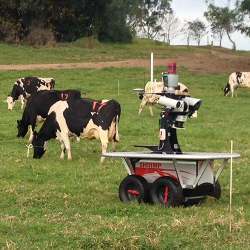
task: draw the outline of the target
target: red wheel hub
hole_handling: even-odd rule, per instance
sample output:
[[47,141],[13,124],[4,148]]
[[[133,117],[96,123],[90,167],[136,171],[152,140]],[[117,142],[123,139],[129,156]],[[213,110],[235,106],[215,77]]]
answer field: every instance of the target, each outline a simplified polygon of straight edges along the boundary
[[128,193],[134,196],[139,196],[140,194],[137,190],[129,189],[128,188]]
[[164,203],[167,204],[168,200],[169,192],[169,188],[166,186],[164,190],[163,199],[164,197]]

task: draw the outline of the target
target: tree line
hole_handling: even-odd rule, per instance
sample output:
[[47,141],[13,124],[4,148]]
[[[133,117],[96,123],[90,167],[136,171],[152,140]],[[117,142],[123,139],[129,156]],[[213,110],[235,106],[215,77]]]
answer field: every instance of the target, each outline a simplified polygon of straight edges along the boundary
[[[159,39],[160,36],[169,44],[174,37],[181,33],[186,35],[188,45],[191,39],[196,40],[199,46],[202,37],[207,33],[208,29],[202,21],[197,20],[186,22],[184,26],[179,28],[178,19],[174,14],[171,8],[171,0],[68,0],[0,0],[0,40],[14,43],[27,42],[33,44],[46,44],[49,42],[58,42],[73,41],[81,37],[93,37],[103,42],[131,42],[134,36],[141,36],[153,39]],[[214,6],[213,1],[205,0],[209,6],[204,14],[210,26],[211,31],[213,35],[218,37],[221,45],[222,38],[225,34],[232,43],[232,48],[237,47],[231,37],[231,33],[238,30],[250,37],[250,27],[247,21],[250,17],[250,0],[238,0],[235,8],[223,7]]]

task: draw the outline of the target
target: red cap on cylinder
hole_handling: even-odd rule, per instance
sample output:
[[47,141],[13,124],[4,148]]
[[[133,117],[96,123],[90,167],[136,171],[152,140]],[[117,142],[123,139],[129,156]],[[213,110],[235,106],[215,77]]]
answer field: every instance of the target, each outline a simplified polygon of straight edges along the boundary
[[169,63],[168,66],[168,74],[176,74],[176,63],[175,62],[173,63]]

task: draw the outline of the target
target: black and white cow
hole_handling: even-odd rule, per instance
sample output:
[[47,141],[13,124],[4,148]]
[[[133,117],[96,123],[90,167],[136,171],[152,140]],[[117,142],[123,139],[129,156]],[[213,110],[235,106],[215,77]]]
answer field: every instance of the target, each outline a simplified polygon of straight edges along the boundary
[[[62,160],[64,156],[66,150],[68,160],[72,159],[70,142],[69,137],[73,135],[84,138],[93,139],[100,139],[102,147],[102,153],[107,152],[108,142],[113,142],[113,146],[119,141],[118,124],[120,118],[121,110],[120,104],[114,100],[109,100],[98,101],[87,99],[76,99],[78,100],[63,101],[59,101],[52,106],[48,116],[38,133],[35,132],[32,144],[34,148],[34,153],[33,158],[41,158],[45,151],[45,142],[53,138],[57,138],[61,143],[61,147],[62,151],[60,157]],[[102,163],[105,157],[101,157],[101,161]]]
[[6,101],[8,105],[8,110],[12,110],[17,100],[20,99],[21,103],[21,109],[25,108],[24,107],[25,101],[28,97],[37,92],[41,90],[49,90],[54,89],[55,84],[55,80],[52,78],[29,77],[24,77],[26,78],[21,78],[17,80],[14,84],[11,92]]
[[235,92],[239,86],[240,87],[250,87],[250,72],[234,72],[230,74],[228,82],[224,88],[224,96],[227,96],[231,91],[231,97],[235,96],[234,95],[234,91],[236,94],[237,97],[237,93]]
[[21,120],[17,120],[17,124],[18,132],[17,136],[20,137],[24,137],[27,133],[29,125],[30,127],[31,125],[31,130],[30,135],[29,142],[31,142],[33,137],[33,132],[35,128],[37,120],[44,120],[48,115],[49,110],[52,105],[58,101],[61,100],[77,99],[81,98],[81,94],[80,91],[76,90],[61,90],[63,91],[55,90],[42,90],[33,95],[28,99],[27,104],[24,110]]

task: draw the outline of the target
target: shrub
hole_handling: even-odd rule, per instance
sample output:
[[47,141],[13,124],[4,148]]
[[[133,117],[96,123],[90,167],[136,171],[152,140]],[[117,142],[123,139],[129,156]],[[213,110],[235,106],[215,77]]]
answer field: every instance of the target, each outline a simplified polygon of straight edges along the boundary
[[56,40],[54,35],[52,31],[48,29],[40,27],[35,27],[33,26],[30,30],[30,31],[25,40],[26,40],[27,43],[32,46],[53,46],[56,44]]

